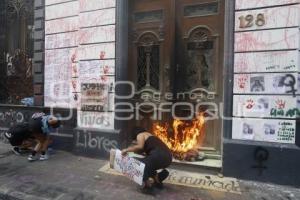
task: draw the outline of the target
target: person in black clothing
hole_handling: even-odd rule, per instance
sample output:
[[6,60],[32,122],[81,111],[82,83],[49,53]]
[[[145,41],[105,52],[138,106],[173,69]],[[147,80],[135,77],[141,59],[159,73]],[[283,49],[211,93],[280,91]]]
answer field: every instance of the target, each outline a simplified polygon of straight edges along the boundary
[[[146,155],[146,157],[140,160],[145,164],[144,176],[143,178],[144,184],[144,188],[151,188],[155,185],[162,189],[162,182],[169,176],[169,172],[165,169],[172,163],[172,154],[168,147],[158,138],[145,130],[145,129],[139,127],[135,127],[132,132],[132,139],[137,141],[137,144],[122,150],[122,155],[126,155],[129,152],[139,152],[143,151]],[[160,169],[164,169],[159,173],[156,171]]]
[[13,147],[12,151],[16,154],[19,155],[24,151],[26,151],[34,145],[34,137],[33,137],[29,127],[29,124],[27,123],[21,123],[13,126],[4,134],[7,139],[9,142]]

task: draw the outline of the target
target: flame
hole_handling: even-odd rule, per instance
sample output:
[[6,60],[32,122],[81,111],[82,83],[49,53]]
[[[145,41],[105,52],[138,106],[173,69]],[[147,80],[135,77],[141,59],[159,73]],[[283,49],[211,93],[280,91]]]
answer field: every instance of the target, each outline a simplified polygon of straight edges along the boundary
[[170,131],[174,133],[170,136],[169,131],[169,124],[161,125],[158,123],[153,124],[153,131],[154,135],[161,139],[169,148],[173,153],[175,157],[182,158],[182,155],[190,151],[190,150],[194,150],[201,145],[205,137],[205,133],[204,129],[205,121],[204,113],[199,113],[193,121],[189,122],[182,121],[175,118],[172,124],[172,131]]

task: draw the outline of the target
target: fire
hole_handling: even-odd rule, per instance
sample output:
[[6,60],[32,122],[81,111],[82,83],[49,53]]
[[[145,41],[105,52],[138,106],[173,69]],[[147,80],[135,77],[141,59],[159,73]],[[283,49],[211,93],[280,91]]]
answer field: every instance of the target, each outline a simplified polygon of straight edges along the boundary
[[[158,123],[153,124],[153,131],[154,135],[161,139],[169,148],[173,153],[174,157],[181,159],[185,156],[183,155],[190,151],[195,150],[201,145],[205,137],[205,133],[204,129],[205,123],[205,118],[203,113],[199,113],[194,121],[188,122],[183,121],[175,119],[172,124],[172,130],[173,131],[169,131],[169,124],[161,125]],[[171,136],[169,132],[173,132]]]

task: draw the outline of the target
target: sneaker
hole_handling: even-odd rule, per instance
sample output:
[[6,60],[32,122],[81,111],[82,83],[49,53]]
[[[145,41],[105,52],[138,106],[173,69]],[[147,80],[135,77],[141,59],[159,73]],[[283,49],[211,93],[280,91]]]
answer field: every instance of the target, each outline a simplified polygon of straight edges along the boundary
[[29,155],[28,157],[28,161],[33,162],[33,161],[37,161],[39,158],[37,155],[33,156],[34,155]]
[[17,155],[20,156],[21,154],[19,147],[13,147],[12,151]]
[[47,154],[43,155],[41,155],[39,159],[41,161],[45,161],[49,159],[49,155]]

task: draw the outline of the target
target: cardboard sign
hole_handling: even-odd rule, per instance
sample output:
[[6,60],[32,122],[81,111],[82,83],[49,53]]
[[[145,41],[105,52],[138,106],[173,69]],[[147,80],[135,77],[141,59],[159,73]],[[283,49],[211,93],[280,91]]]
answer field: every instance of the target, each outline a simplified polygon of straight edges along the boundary
[[118,172],[122,173],[124,175],[138,184],[141,185],[143,184],[143,178],[145,166],[145,164],[141,162],[136,159],[132,158],[128,156],[122,156],[122,154],[120,150],[116,150],[112,149],[110,153],[110,167]]

